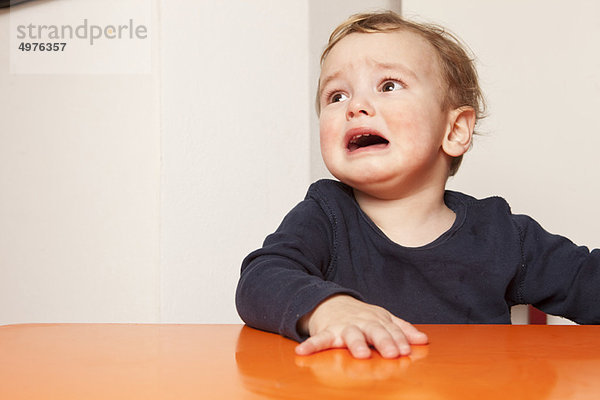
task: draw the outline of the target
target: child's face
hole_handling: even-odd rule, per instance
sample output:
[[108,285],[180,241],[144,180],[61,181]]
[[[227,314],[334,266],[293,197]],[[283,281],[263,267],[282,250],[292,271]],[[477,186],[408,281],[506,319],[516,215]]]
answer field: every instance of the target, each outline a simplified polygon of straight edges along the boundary
[[361,191],[388,196],[393,192],[418,189],[435,181],[446,181],[449,159],[441,147],[444,136],[450,122],[450,112],[442,109],[445,87],[436,53],[432,46],[417,34],[407,31],[395,31],[387,33],[353,33],[342,39],[332,48],[323,65],[320,80],[320,134],[322,155],[329,170],[338,179]]

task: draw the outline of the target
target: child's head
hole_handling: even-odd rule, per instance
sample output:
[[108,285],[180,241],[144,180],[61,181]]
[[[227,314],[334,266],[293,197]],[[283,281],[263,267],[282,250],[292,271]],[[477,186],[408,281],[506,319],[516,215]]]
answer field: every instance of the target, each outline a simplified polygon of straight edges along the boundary
[[[407,33],[412,37],[416,36],[428,43],[431,48],[438,65],[436,72],[439,76],[439,85],[438,89],[440,106],[443,111],[458,109],[462,107],[472,109],[475,121],[482,117],[484,106],[483,96],[478,83],[478,77],[473,61],[461,43],[451,34],[439,27],[431,25],[417,23],[405,20],[395,13],[389,11],[376,13],[358,14],[353,16],[336,28],[331,35],[328,44],[321,57],[321,65],[324,67],[332,51],[341,41],[349,36],[358,34]],[[458,169],[462,160],[462,154],[452,157],[448,171],[448,176],[454,175]],[[323,109],[323,74],[319,82],[317,97],[317,109],[320,114]]]

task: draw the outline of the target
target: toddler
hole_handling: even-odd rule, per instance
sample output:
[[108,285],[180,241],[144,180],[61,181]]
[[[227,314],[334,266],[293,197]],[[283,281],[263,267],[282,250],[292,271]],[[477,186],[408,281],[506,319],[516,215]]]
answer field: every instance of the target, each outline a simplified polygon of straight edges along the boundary
[[407,21],[390,11],[355,15],[335,29],[322,56],[317,98],[322,156],[329,171],[338,180],[321,180],[311,185],[305,199],[287,214],[279,228],[265,239],[263,247],[244,258],[236,296],[237,311],[248,325],[281,334],[301,342],[295,351],[302,355],[330,348],[346,347],[355,358],[368,358],[373,347],[386,359],[410,354],[410,345],[427,343],[427,336],[411,324],[510,324],[510,306],[530,303],[546,312],[587,324],[600,322],[600,251],[579,247],[564,237],[550,234],[530,217],[512,214],[507,202],[498,196],[482,200],[444,189],[448,178],[457,172],[464,153],[470,148],[475,127],[484,107],[474,64],[458,40],[438,27]]

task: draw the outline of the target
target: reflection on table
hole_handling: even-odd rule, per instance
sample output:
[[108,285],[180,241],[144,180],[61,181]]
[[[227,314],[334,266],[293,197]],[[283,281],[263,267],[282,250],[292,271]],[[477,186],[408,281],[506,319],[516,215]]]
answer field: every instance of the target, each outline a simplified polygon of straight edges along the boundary
[[268,396],[284,395],[290,398],[305,398],[309,395],[325,398],[358,398],[463,399],[468,398],[505,399],[596,398],[600,392],[600,384],[595,377],[600,370],[600,327],[582,326],[495,326],[421,325],[421,329],[429,335],[431,342],[428,346],[414,346],[412,356],[388,361],[375,354],[371,360],[353,360],[345,349],[331,350],[307,357],[291,356],[293,344],[267,338],[266,334],[246,327],[241,330],[236,353],[236,358],[243,383],[252,391]]
[[411,356],[386,361],[375,353],[370,360],[354,360],[345,349],[332,350],[304,357],[294,355],[295,341],[240,325],[161,325],[111,324],[32,324],[0,326],[0,399],[112,399],[265,399],[273,398],[296,399],[482,399],[575,399],[598,398],[600,383],[597,378],[600,367],[600,326],[525,326],[421,325],[420,329],[429,335],[431,343],[425,346],[414,346]]

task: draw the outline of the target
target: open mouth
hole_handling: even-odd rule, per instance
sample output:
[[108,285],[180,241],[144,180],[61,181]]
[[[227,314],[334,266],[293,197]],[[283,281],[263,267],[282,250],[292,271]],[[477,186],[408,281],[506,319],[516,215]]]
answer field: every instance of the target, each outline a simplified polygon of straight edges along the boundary
[[376,146],[379,147],[384,147],[388,145],[389,141],[382,137],[376,134],[365,133],[352,136],[349,141],[347,147],[348,151],[351,152],[364,148]]

